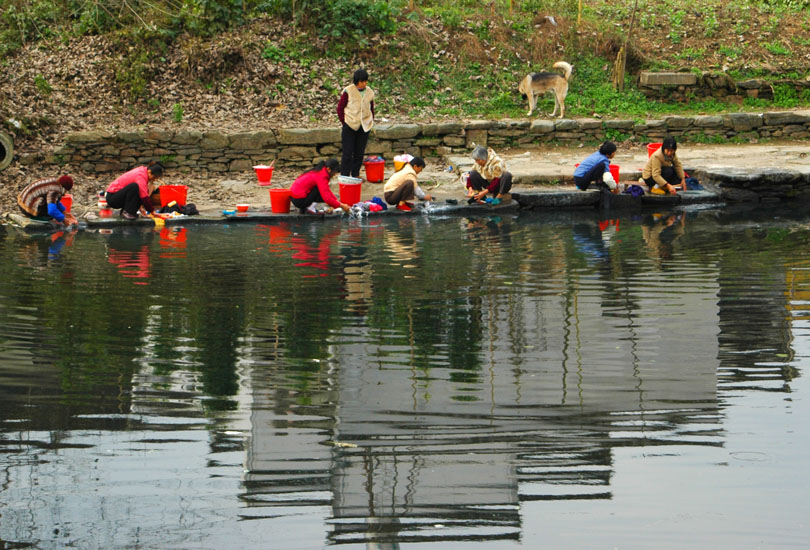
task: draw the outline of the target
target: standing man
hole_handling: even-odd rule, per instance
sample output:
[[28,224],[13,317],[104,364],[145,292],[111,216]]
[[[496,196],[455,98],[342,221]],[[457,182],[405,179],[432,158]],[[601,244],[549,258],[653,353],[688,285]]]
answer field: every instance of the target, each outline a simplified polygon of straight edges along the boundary
[[342,126],[342,149],[341,176],[358,177],[369,135],[374,123],[374,92],[368,85],[369,76],[366,70],[360,69],[354,72],[352,84],[343,89],[337,108],[337,113]]

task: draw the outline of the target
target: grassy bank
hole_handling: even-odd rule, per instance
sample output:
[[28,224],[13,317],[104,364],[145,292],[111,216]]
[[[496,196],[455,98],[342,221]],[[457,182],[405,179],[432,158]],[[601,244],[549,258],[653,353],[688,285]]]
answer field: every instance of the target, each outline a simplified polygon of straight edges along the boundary
[[[567,116],[643,119],[671,113],[686,114],[810,107],[810,94],[799,95],[788,86],[776,86],[774,101],[747,99],[741,104],[699,99],[676,104],[648,100],[635,88],[635,75],[643,69],[728,72],[734,78],[805,79],[810,72],[810,0],[746,0],[730,3],[718,0],[640,1],[633,16],[634,1],[495,0],[491,2],[420,0],[364,1],[358,0],[90,0],[7,0],[0,22],[4,92],[0,90],[0,119],[15,117],[36,133],[60,121],[26,119],[21,100],[14,102],[12,89],[41,101],[44,112],[55,95],[88,94],[76,87],[77,74],[112,84],[95,87],[110,115],[177,124],[205,120],[208,99],[236,113],[242,104],[267,118],[285,116],[303,126],[334,119],[334,100],[356,66],[368,67],[383,116],[402,118],[496,118],[525,116],[526,105],[517,92],[517,81],[529,71],[548,70],[555,61],[565,60],[576,67],[567,103]],[[630,31],[625,91],[616,93],[609,82],[614,61]],[[540,111],[550,112],[554,104],[548,96],[539,103]],[[56,62],[36,64],[36,55],[50,55]],[[74,57],[88,57],[83,66]],[[69,58],[58,58],[67,47]]]

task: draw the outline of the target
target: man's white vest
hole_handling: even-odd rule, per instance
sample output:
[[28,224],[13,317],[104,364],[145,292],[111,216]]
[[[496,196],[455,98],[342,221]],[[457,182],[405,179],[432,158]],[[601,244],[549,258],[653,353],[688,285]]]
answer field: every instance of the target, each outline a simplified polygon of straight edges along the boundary
[[344,120],[347,125],[354,130],[358,130],[361,126],[365,132],[369,132],[373,126],[373,116],[371,110],[371,103],[374,99],[374,91],[369,87],[365,87],[365,92],[361,93],[353,83],[344,89],[348,96],[348,102],[344,110]]

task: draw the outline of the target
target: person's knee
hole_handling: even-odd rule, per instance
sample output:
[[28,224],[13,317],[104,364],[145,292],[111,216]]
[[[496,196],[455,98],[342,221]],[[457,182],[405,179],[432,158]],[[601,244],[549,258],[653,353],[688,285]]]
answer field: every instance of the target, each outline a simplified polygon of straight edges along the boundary
[[469,176],[468,185],[474,189],[479,190],[488,183],[481,174],[476,171],[471,171]]

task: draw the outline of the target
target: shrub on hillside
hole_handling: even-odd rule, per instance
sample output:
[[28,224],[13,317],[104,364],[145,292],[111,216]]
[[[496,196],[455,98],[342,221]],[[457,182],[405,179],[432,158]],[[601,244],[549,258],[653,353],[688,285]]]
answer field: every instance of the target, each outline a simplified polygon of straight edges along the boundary
[[400,12],[403,2],[399,1],[365,0],[266,0],[258,9],[293,21],[304,26],[313,26],[321,35],[336,39],[358,39],[367,34],[382,32],[390,32],[396,29],[396,15]]

